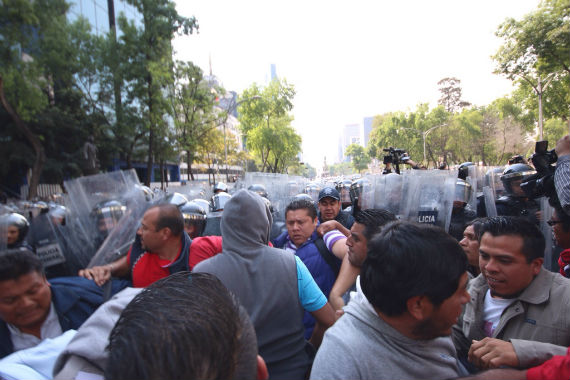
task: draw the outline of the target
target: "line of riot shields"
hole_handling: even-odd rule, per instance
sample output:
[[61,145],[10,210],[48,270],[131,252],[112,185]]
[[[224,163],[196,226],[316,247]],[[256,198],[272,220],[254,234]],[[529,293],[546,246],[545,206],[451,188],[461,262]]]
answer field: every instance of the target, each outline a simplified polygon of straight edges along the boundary
[[[319,191],[326,186],[335,187],[339,192],[343,209],[356,213],[362,209],[375,208],[388,210],[402,220],[436,225],[452,233],[460,206],[464,216],[497,216],[496,202],[505,194],[502,167],[487,167],[471,165],[465,180],[458,179],[458,170],[407,170],[400,174],[368,175],[352,179],[338,178],[317,182],[301,177],[282,174],[248,172],[230,188],[219,186],[212,187],[206,182],[189,182],[182,186],[170,186],[167,191],[153,190],[141,185],[134,170],[113,172],[77,178],[64,182],[65,194],[54,197],[50,202],[34,202],[22,201],[0,206],[0,251],[11,249],[30,249],[38,255],[44,264],[48,277],[75,275],[79,269],[111,262],[126,254],[135,237],[144,213],[151,205],[163,202],[174,204],[180,208],[185,219],[203,219],[205,227],[200,230],[200,235],[221,235],[220,222],[224,204],[238,189],[248,189],[256,192],[266,199],[273,216],[271,239],[286,230],[285,209],[292,199],[302,193],[317,203]],[[550,267],[553,246],[550,229],[546,222],[554,212],[545,198],[536,202],[541,228],[547,241],[544,266]],[[213,192],[221,188],[228,191]]]

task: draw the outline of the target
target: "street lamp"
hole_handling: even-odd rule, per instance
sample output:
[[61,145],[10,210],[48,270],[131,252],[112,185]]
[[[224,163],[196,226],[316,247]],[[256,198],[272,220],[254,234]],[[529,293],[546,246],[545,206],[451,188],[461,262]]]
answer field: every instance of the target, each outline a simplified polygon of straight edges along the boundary
[[413,128],[405,127],[400,127],[399,129],[411,130],[419,134],[421,134],[423,141],[423,160],[424,164],[427,164],[426,153],[426,139],[428,134],[435,129],[439,128],[440,127],[447,126],[447,124],[443,124],[432,127],[425,131],[421,131],[417,129]]
[[242,103],[258,99],[262,98],[261,97],[257,95],[255,96],[251,96],[253,97],[243,99],[238,102],[234,101],[232,105],[227,109],[227,115],[225,119],[223,124],[224,144],[225,161],[226,171],[226,182],[228,182],[229,184],[228,166],[227,152],[226,133],[226,126],[227,120],[230,114]]

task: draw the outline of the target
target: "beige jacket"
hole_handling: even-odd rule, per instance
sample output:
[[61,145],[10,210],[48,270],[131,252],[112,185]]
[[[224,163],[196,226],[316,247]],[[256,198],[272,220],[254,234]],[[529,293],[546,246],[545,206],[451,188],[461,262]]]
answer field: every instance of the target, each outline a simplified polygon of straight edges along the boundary
[[[567,348],[570,344],[570,280],[557,273],[550,272],[543,268],[530,284],[509,307],[504,310],[493,337],[511,342],[519,360],[521,368],[527,368],[541,363],[549,359],[554,355],[565,355]],[[472,300],[465,305],[463,313],[458,322],[453,328],[453,333],[452,337],[460,359],[466,359],[469,348],[473,339],[480,340],[486,337],[483,328],[484,297],[488,289],[486,279],[481,274],[469,283],[468,290]]]

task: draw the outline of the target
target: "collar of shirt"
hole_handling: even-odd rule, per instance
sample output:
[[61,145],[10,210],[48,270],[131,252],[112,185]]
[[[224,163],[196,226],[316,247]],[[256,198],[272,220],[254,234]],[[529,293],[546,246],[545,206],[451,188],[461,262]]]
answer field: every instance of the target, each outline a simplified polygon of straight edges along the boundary
[[11,324],[7,324],[9,330],[11,335],[11,339],[14,347],[14,351],[18,351],[24,349],[33,347],[40,343],[43,340],[49,338],[54,338],[62,334],[62,330],[59,321],[55,308],[52,301],[50,306],[50,310],[46,319],[43,323],[41,329],[41,339],[31,334],[21,332],[19,328]]

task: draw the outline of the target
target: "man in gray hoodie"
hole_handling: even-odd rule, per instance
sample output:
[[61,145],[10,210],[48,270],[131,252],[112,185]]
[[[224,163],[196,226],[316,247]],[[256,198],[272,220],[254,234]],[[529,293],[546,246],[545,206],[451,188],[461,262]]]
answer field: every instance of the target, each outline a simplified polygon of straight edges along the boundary
[[271,212],[261,197],[256,193],[246,190],[241,190],[234,194],[225,206],[221,224],[223,242],[222,253],[201,262],[194,268],[194,272],[206,272],[216,275],[228,289],[234,293],[248,313],[254,325],[258,341],[259,353],[266,362],[270,379],[304,379],[311,363],[304,338],[303,309],[309,311],[318,322],[310,341],[317,347],[320,343],[324,330],[334,323],[334,311],[300,259],[290,252],[268,246],[272,220]]
[[452,327],[462,311],[462,306],[469,301],[467,287],[466,257],[458,243],[442,229],[428,225],[420,225],[407,222],[394,222],[385,226],[383,230],[368,242],[368,253],[361,269],[361,274],[357,283],[357,293],[344,309],[344,314],[326,333],[313,365],[310,379],[444,379],[466,374],[458,362],[450,335]]

